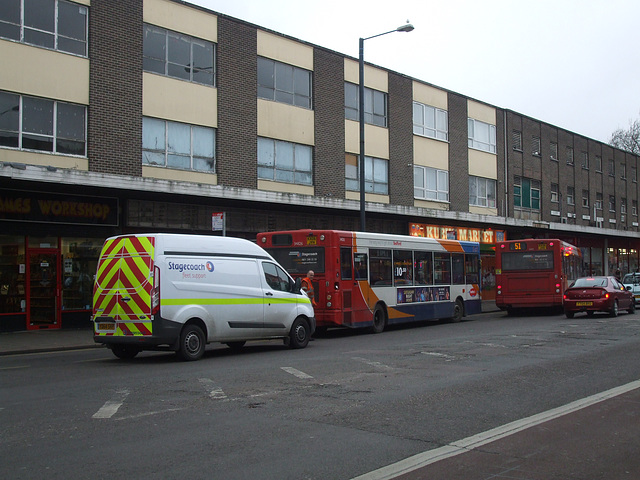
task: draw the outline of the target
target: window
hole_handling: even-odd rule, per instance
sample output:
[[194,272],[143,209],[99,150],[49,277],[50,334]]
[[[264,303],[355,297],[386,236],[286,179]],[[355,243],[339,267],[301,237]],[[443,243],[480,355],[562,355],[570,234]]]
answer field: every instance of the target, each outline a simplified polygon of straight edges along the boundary
[[596,172],[602,172],[602,157],[600,156],[596,156],[595,159],[595,166]]
[[589,161],[588,152],[584,152],[584,150],[581,154],[581,167],[584,169],[589,169]]
[[558,147],[557,143],[553,142],[550,142],[550,159],[556,161],[558,161]]
[[627,199],[623,197],[622,199],[621,197],[620,212],[622,214],[626,214],[627,212]]
[[519,208],[525,209],[540,210],[540,181],[517,176],[514,179],[514,205]]
[[312,79],[312,75],[310,71],[297,67],[258,56],[258,97],[310,109],[312,105],[312,100],[311,96],[312,88],[311,83]]
[[574,187],[571,186],[567,186],[567,205],[575,205],[575,191]]
[[191,170],[215,173],[215,130],[211,128],[169,121],[148,117],[143,117],[142,164],[147,165],[186,170]]
[[0,146],[29,150],[33,150],[72,155],[86,156],[86,107],[84,106],[40,98],[24,96],[0,91]]
[[637,200],[632,200],[632,210],[631,212],[633,216],[637,216],[638,214],[638,204]]
[[393,250],[393,261],[394,285],[413,285],[413,251],[397,250]]
[[[388,194],[388,161],[383,159],[369,157],[365,157],[365,192],[386,195]],[[345,154],[345,189],[351,191],[360,191],[359,176],[359,155]]]
[[3,2],[0,12],[0,37],[38,46],[83,56],[87,55],[87,25],[88,7],[63,0],[27,0],[23,2],[16,0]]
[[609,198],[609,211],[611,212],[615,212],[616,210],[616,202],[615,197],[614,195],[610,195]]
[[481,177],[469,176],[469,204],[472,205],[496,208],[496,180]]
[[438,284],[445,285],[451,283],[451,253],[446,253],[434,252],[434,284]]
[[373,286],[392,286],[392,273],[391,250],[383,249],[369,249],[370,259],[370,284]]
[[468,118],[468,147],[481,150],[496,154],[496,126],[470,118]]
[[582,206],[586,208],[589,208],[589,191],[584,189],[582,191]]
[[572,147],[567,147],[566,150],[566,161],[567,165],[574,165],[574,152]]
[[556,183],[551,183],[550,192],[551,190],[551,202],[556,203],[560,202],[559,201],[559,185]]
[[413,133],[415,134],[447,141],[448,139],[448,115],[447,111],[443,110],[416,102],[413,102]]
[[608,175],[611,176],[615,176],[615,164],[613,159],[609,159],[608,162]]
[[595,208],[598,210],[602,210],[603,208],[603,194],[599,192],[596,193],[596,197]]
[[630,170],[631,172],[631,179],[633,183],[637,183],[637,169],[635,166],[631,166]]
[[418,199],[444,201],[449,201],[449,192],[448,171],[428,167],[418,166],[414,166],[414,197]]
[[540,137],[534,136],[532,138],[532,154],[536,156],[540,156],[541,154],[541,142]]
[[[366,123],[380,126],[387,127],[387,93],[365,87],[364,92],[365,96],[364,101],[364,118]],[[345,89],[345,118],[352,120],[359,121],[359,86],[353,83],[345,82],[344,91]]]
[[284,270],[277,265],[269,262],[263,262],[262,264],[266,282],[272,289],[278,291],[291,292],[293,288],[292,282],[291,282],[289,277]]
[[626,165],[627,164],[623,163],[621,165],[621,179],[626,179]]
[[192,82],[211,86],[215,85],[215,45],[211,42],[168,30],[157,26],[145,25],[144,30],[143,59],[143,70]]
[[513,149],[517,151],[522,151],[522,132],[520,131],[514,130],[512,134],[513,144]]
[[258,140],[258,178],[268,180],[279,182],[303,185],[312,185],[312,147],[307,145],[298,144],[261,137]]
[[414,254],[415,276],[415,285],[429,285],[433,284],[433,258],[431,252],[415,251]]

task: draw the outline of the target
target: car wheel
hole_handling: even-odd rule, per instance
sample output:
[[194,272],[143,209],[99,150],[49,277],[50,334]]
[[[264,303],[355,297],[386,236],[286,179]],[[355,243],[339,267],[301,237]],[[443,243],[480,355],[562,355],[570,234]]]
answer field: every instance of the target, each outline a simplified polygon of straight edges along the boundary
[[619,306],[617,298],[614,302],[612,307],[609,313],[611,317],[617,317],[619,312]]
[[568,318],[573,318],[575,313],[576,312],[565,311],[565,316]]
[[630,314],[634,314],[636,309],[635,302],[632,298],[628,312]]
[[201,328],[196,325],[191,324],[184,327],[184,328],[181,334],[179,350],[177,352],[180,358],[185,361],[193,361],[198,360],[203,356],[205,349],[205,337]]
[[374,310],[373,319],[373,324],[371,328],[371,333],[382,333],[386,326],[387,321],[386,314],[384,309],[381,305],[377,305]]
[[305,348],[309,342],[310,338],[310,330],[309,323],[303,318],[299,316],[294,322],[291,328],[289,338],[289,346],[294,349],[298,349]]
[[113,353],[117,358],[127,360],[133,359],[140,351],[139,349],[126,345],[112,345],[111,349]]

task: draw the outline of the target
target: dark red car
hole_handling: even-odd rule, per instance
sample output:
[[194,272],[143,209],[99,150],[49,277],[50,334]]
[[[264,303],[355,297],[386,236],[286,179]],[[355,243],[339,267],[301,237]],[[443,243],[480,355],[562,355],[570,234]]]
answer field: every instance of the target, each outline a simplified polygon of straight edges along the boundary
[[624,287],[624,285],[612,276],[579,277],[564,293],[564,311],[567,318],[573,318],[574,314],[580,312],[586,312],[590,317],[595,312],[607,312],[613,317],[617,316],[620,310],[626,310],[630,313],[635,313],[635,305],[633,294]]

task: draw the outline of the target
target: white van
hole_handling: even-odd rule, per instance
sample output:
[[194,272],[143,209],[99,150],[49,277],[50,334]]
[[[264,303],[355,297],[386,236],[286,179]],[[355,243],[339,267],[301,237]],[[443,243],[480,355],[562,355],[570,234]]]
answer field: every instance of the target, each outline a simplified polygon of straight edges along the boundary
[[282,339],[293,348],[305,348],[315,330],[314,312],[309,298],[275,260],[259,246],[247,240],[235,238],[197,235],[158,234],[127,235],[108,238],[104,243],[98,265],[93,300],[94,342],[108,346],[118,358],[131,359],[143,350],[173,350],[184,360],[196,360],[203,356],[206,343],[221,342],[233,348],[241,348],[247,340],[266,339]]

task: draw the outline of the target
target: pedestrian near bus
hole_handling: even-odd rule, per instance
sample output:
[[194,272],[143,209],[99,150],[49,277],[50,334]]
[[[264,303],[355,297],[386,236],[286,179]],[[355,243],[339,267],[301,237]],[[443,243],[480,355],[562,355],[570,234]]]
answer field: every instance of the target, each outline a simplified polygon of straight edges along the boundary
[[318,307],[315,301],[315,295],[313,283],[314,275],[314,270],[309,270],[306,277],[302,280],[301,284],[301,288],[307,295],[310,299],[314,308]]

